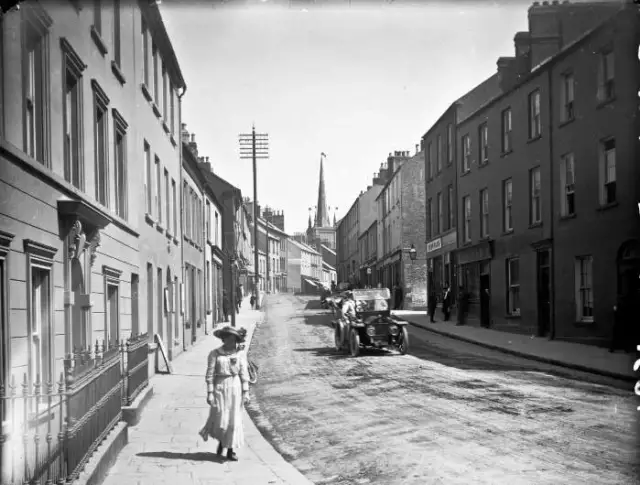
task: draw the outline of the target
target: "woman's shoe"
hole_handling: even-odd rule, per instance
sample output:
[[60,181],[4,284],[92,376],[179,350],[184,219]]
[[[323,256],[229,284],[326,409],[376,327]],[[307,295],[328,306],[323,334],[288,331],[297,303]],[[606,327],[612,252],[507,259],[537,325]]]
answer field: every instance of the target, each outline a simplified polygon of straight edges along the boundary
[[238,458],[235,452],[233,452],[233,449],[229,448],[227,454],[227,458],[232,461],[238,461]]
[[219,456],[222,456],[223,452],[223,448],[221,444],[219,444],[217,450],[216,454]]

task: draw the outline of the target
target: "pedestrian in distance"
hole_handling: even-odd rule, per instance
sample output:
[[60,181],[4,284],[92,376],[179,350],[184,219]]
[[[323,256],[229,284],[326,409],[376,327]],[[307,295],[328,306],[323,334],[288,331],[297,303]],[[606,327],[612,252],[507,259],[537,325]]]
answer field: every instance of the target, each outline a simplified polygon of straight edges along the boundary
[[398,310],[402,310],[403,298],[403,290],[399,283],[396,283],[395,288],[395,307],[394,309]]
[[208,418],[205,425],[199,432],[200,436],[206,441],[210,437],[218,440],[217,456],[223,456],[223,448],[227,449],[227,460],[238,461],[235,451],[243,446],[245,440],[242,416],[243,406],[249,402],[249,366],[245,352],[239,349],[239,345],[245,340],[246,330],[242,328],[238,330],[230,326],[214,331],[214,336],[222,340],[224,344],[210,352],[208,356],[205,380],[207,385],[207,393],[206,402],[210,406]]
[[230,305],[228,296],[226,290],[223,290],[223,300],[222,305],[224,317],[224,322],[229,322],[229,315]]
[[236,309],[238,314],[240,309],[243,297],[243,289],[242,284],[237,285],[236,294],[236,302],[237,307]]
[[250,304],[252,309],[256,308],[255,307],[255,300],[256,302],[255,294],[252,294],[250,298]]
[[452,299],[451,290],[448,284],[445,284],[445,289],[442,300],[442,310],[445,323],[449,321],[451,308],[451,301]]
[[432,289],[429,294],[428,297],[428,311],[431,323],[435,323],[435,318],[434,320],[437,303],[437,297],[436,293],[434,289]]

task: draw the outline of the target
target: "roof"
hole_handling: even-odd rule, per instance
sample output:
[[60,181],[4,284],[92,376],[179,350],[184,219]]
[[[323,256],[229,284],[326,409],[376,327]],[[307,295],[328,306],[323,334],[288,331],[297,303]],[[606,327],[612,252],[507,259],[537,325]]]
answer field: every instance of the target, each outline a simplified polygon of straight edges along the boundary
[[325,267],[331,271],[336,271],[336,270],[333,266],[329,264],[325,261],[323,259],[323,268]]
[[290,238],[288,240],[295,245],[299,247],[299,248],[317,255],[321,255],[317,251],[309,246],[294,239]]
[[336,251],[335,251],[323,244],[321,244],[321,247],[326,250],[335,255],[337,254]]
[[208,179],[205,172],[196,157],[186,143],[182,142],[182,168],[187,170],[193,179],[200,183],[210,199],[221,208],[223,207]]
[[499,96],[501,92],[498,73],[496,72],[454,102],[458,109],[457,114],[458,120],[464,120],[488,102]]
[[398,172],[408,163],[424,157],[424,151],[420,151],[415,154],[403,163],[394,171],[392,175],[376,197],[376,201],[380,199],[385,190],[391,183],[394,179]]

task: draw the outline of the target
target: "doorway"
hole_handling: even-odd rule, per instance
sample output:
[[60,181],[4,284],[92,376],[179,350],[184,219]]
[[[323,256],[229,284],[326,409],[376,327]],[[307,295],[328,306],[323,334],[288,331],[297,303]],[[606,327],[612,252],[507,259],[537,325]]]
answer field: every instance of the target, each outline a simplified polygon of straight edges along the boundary
[[491,323],[491,293],[490,266],[489,262],[482,262],[480,265],[480,286],[479,290],[480,308],[480,323],[482,327],[489,328]]
[[538,336],[543,337],[548,337],[551,329],[551,294],[550,255],[550,250],[546,249],[537,252],[537,296],[538,318]]
[[623,244],[618,251],[617,264],[618,281],[617,288],[617,298],[618,318],[623,329],[626,338],[634,342],[640,337],[640,327],[632,322],[637,321],[637,316],[640,311],[640,242],[636,240],[631,240]]

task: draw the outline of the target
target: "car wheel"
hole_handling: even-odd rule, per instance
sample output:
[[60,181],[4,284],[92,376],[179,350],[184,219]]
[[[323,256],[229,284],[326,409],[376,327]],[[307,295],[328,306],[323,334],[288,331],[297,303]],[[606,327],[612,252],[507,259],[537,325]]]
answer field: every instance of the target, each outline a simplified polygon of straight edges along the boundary
[[409,349],[409,336],[407,328],[404,325],[401,330],[401,339],[399,344],[398,347],[399,352],[403,355],[407,354]]
[[350,353],[352,357],[358,357],[360,353],[360,338],[358,333],[356,329],[352,329],[349,341],[350,345]]

